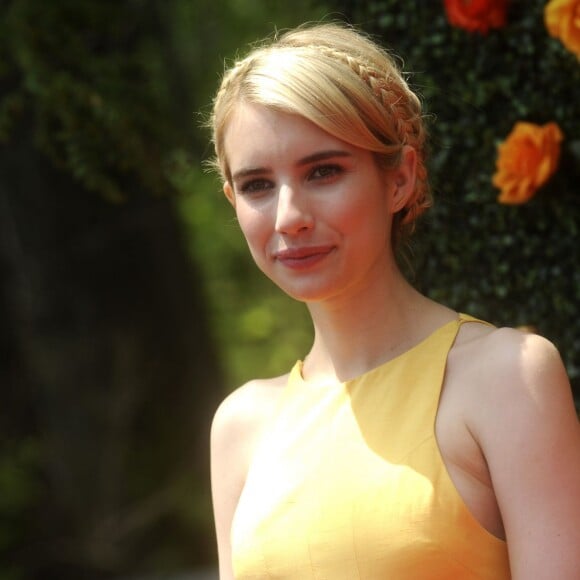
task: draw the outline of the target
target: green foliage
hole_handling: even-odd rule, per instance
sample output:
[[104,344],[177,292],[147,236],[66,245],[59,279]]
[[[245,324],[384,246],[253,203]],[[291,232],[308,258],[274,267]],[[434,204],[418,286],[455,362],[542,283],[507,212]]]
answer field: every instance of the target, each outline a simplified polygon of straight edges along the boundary
[[[152,0],[85,2],[62,0],[56,3],[28,0],[8,0],[0,26],[0,82],[10,88],[0,96],[0,145],[8,144],[15,125],[28,117],[34,118],[34,134],[38,145],[59,167],[76,178],[80,184],[114,202],[122,202],[140,192],[156,195],[179,191],[185,225],[191,225],[192,254],[207,279],[207,292],[218,342],[222,347],[230,385],[257,374],[278,372],[302,350],[307,330],[290,331],[264,363],[262,347],[278,335],[286,317],[307,320],[301,307],[272,290],[251,265],[229,208],[220,193],[221,185],[190,167],[200,167],[207,154],[208,135],[200,131],[225,61],[235,58],[238,48],[282,28],[321,18],[327,10],[312,0],[259,0],[250,3],[238,0],[169,0],[160,3]],[[257,294],[265,296],[258,307],[251,297]]]
[[[580,68],[577,58],[547,34],[543,20],[544,0],[514,0],[510,5],[507,27],[484,36],[449,26],[442,2],[405,3],[394,0],[356,2],[355,19],[365,29],[374,34],[403,58],[406,70],[414,71],[409,83],[422,95],[429,115],[432,152],[430,171],[436,204],[427,215],[410,249],[416,285],[433,298],[503,326],[531,325],[558,344],[573,380],[580,378],[580,324],[578,314],[580,287],[578,231],[580,214],[578,199],[580,122],[578,99]],[[498,192],[490,181],[495,170],[496,148],[519,119],[536,123],[557,122],[565,135],[559,172],[524,206],[506,206],[496,203]]]
[[26,112],[35,119],[35,137],[39,146],[58,165],[71,174],[85,187],[117,202],[129,197],[136,181],[149,193],[162,194],[170,190],[164,164],[168,143],[177,142],[177,133],[168,122],[169,102],[162,89],[170,84],[161,64],[163,54],[158,44],[147,42],[146,30],[155,31],[155,14],[141,1],[143,10],[136,10],[131,2],[78,2],[74,0],[60,0],[56,3],[20,0],[7,1],[0,27],[0,82],[10,83],[10,89],[0,100],[0,138],[6,142],[16,121]]
[[[5,553],[20,542],[26,534],[28,521],[22,516],[33,511],[37,498],[41,495],[38,477],[40,459],[37,442],[31,439],[26,440],[5,442],[0,453],[0,553]],[[18,578],[16,569],[10,572],[13,578]],[[0,574],[7,574],[8,570],[0,567]]]

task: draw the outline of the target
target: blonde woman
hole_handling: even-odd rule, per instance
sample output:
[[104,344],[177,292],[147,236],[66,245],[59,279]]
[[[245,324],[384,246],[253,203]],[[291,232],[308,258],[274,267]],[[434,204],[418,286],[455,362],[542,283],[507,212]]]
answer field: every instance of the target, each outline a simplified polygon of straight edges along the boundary
[[256,265],[285,292],[308,306],[315,331],[311,350],[285,376],[251,381],[230,394],[217,411],[212,428],[212,483],[221,579],[263,579],[530,580],[577,580],[580,568],[580,431],[566,374],[556,348],[541,337],[491,325],[456,312],[419,294],[400,273],[395,256],[399,244],[411,233],[415,220],[431,203],[425,166],[425,133],[420,102],[407,85],[393,58],[366,36],[344,25],[329,24],[300,27],[256,49],[226,72],[214,102],[213,125],[216,160],[224,185]]

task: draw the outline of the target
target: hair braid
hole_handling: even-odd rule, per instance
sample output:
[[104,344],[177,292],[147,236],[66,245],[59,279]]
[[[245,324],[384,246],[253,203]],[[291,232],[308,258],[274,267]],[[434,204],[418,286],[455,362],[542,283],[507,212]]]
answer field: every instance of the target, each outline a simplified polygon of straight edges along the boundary
[[232,113],[241,101],[259,104],[302,116],[336,137],[374,153],[378,161],[387,168],[398,165],[403,146],[411,146],[416,151],[417,159],[415,188],[405,207],[394,216],[393,237],[395,244],[413,230],[415,220],[431,203],[426,167],[426,136],[420,100],[409,87],[395,59],[366,35],[348,26],[333,24],[298,27],[253,49],[248,56],[236,62],[225,74],[214,101],[213,116],[211,120],[216,157],[214,164],[226,180],[230,179],[228,162],[224,146],[225,130]]
[[[427,134],[423,119],[421,102],[415,93],[410,89],[393,57],[381,49],[360,33],[356,32],[370,50],[366,56],[353,48],[344,37],[345,29],[336,29],[333,25],[323,26],[330,34],[328,43],[309,44],[308,30],[287,33],[278,42],[278,46],[301,47],[345,65],[368,86],[390,122],[392,129],[391,133],[399,146],[410,145],[417,153],[416,183],[415,192],[397,218],[401,226],[405,226],[405,235],[412,232],[416,218],[432,204],[426,166],[426,146]],[[353,34],[352,30],[346,29],[346,34]]]
[[225,71],[218,90],[213,100],[213,114],[208,124],[212,132],[212,139],[215,149],[215,158],[211,161],[211,165],[227,179],[230,178],[229,171],[225,157],[225,153],[223,149],[223,129],[225,125],[225,121],[228,116],[240,90],[240,79],[243,79],[251,68],[255,59],[251,54],[244,58],[236,61],[233,66]]
[[423,120],[420,99],[411,91],[399,70],[392,71],[381,69],[362,61],[360,57],[352,55],[325,45],[311,46],[312,50],[345,64],[370,88],[374,96],[384,109],[387,118],[391,120],[393,131],[400,145],[409,145],[415,149],[418,159],[416,171],[417,184],[413,195],[404,209],[400,219],[400,225],[413,225],[417,217],[432,204],[425,163],[425,155],[426,131]]

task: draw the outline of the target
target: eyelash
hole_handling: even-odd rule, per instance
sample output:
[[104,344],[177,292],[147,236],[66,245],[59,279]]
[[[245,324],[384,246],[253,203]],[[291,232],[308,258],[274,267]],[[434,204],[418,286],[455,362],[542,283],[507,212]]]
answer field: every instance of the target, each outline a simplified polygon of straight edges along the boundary
[[[344,171],[340,165],[334,164],[325,164],[316,166],[308,173],[307,180],[323,181],[330,180]],[[270,180],[263,178],[258,178],[256,179],[252,179],[242,184],[239,189],[240,193],[248,194],[259,193],[274,187],[274,183]]]
[[257,179],[253,179],[243,183],[240,188],[240,192],[245,193],[256,193],[261,192],[269,188],[273,187],[273,183],[269,180],[262,178]]
[[[309,177],[311,179],[323,180],[330,179],[342,173],[343,169],[340,165],[334,164],[325,164],[323,165],[317,166],[310,172]],[[321,173],[321,175],[315,176],[316,173]]]

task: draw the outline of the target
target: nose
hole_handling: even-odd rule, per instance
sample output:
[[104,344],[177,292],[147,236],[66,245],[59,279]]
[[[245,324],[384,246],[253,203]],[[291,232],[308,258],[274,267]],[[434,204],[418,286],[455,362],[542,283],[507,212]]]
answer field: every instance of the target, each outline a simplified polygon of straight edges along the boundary
[[314,222],[312,212],[305,194],[295,187],[288,184],[284,184],[279,188],[277,203],[275,228],[278,233],[294,234],[311,229]]

